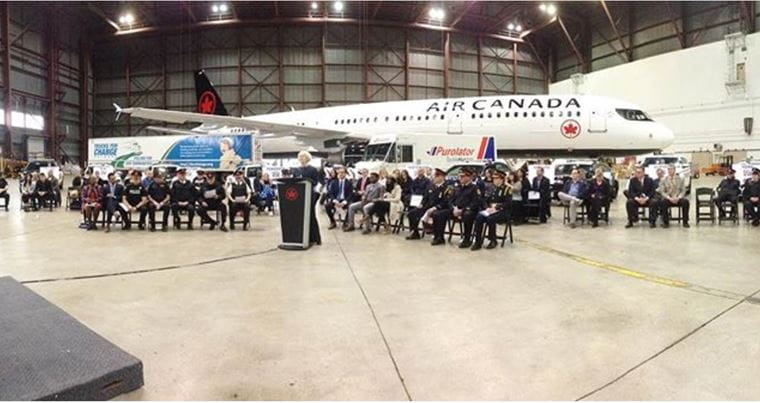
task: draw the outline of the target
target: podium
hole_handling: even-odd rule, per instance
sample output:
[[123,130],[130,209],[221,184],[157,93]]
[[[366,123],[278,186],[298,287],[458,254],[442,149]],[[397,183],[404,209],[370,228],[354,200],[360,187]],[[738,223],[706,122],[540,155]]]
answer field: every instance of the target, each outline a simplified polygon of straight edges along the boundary
[[310,225],[311,215],[315,213],[312,210],[312,184],[308,179],[300,178],[281,178],[276,181],[278,185],[278,194],[280,215],[282,238],[282,242],[279,246],[280,249],[291,250],[307,250],[310,246]]

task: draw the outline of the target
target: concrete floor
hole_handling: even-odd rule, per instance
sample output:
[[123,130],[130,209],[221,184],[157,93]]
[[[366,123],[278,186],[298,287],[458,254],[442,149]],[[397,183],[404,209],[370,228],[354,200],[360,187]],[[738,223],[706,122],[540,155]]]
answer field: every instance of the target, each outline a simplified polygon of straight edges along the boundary
[[10,213],[0,212],[0,275],[12,275],[114,343],[144,361],[146,387],[121,398],[133,400],[196,399],[422,400],[453,399],[648,399],[707,400],[760,399],[760,342],[760,300],[746,299],[760,291],[760,231],[747,225],[694,225],[690,228],[626,229],[622,201],[613,204],[613,225],[593,229],[587,226],[573,230],[563,227],[558,207],[550,224],[515,227],[516,244],[492,251],[464,252],[451,245],[433,248],[425,241],[410,242],[397,235],[345,233],[323,229],[323,245],[304,252],[279,251],[279,217],[255,217],[252,232],[172,231],[168,234],[141,232],[88,232],[78,229],[79,214],[68,211],[21,213],[15,195]]

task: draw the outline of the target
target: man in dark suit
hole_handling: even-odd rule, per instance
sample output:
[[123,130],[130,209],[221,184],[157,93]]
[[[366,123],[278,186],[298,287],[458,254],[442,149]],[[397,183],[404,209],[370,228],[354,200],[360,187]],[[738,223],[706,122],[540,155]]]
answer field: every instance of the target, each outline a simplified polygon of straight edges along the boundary
[[753,226],[760,226],[760,170],[756,169],[753,169],[751,180],[746,181],[744,193],[744,207],[748,214]]
[[121,202],[124,190],[124,186],[116,181],[116,174],[112,172],[108,174],[108,184],[104,186],[102,193],[104,197],[103,207],[105,208],[107,213],[106,215],[107,219],[105,232],[110,232],[110,228],[114,212],[118,210],[122,218],[126,214],[120,205],[120,200]]
[[336,221],[334,216],[337,208],[346,209],[349,201],[353,193],[353,188],[351,182],[346,177],[346,169],[342,167],[337,169],[337,179],[330,182],[327,187],[327,199],[325,202],[325,209],[330,220],[330,224],[328,229],[332,229],[336,228]]
[[432,183],[431,179],[425,175],[427,169],[423,168],[418,168],[416,178],[412,180],[411,184],[410,189],[412,195],[424,195]]
[[410,240],[416,240],[421,238],[418,227],[421,220],[424,222],[426,217],[430,217],[435,211],[442,210],[448,207],[448,200],[446,194],[446,189],[445,182],[446,172],[440,169],[435,169],[433,179],[424,194],[421,202],[418,207],[411,208],[408,215],[411,234],[405,239]]
[[649,207],[649,219],[650,227],[654,228],[656,226],[657,212],[656,205],[653,199],[656,190],[652,179],[645,175],[643,167],[637,166],[635,172],[635,177],[630,179],[627,194],[628,199],[626,205],[628,219],[628,223],[625,228],[631,228],[634,223],[638,221],[638,211],[639,207]]
[[536,177],[533,178],[530,191],[535,191],[540,194],[539,205],[539,218],[541,223],[547,223],[547,215],[550,215],[551,189],[550,181],[544,175],[544,169],[540,166],[536,171]]
[[741,194],[741,184],[735,177],[735,172],[732,168],[728,174],[720,183],[716,189],[717,196],[714,201],[721,216],[726,218],[726,212],[723,205],[724,202],[729,202],[736,207],[738,199]]
[[460,219],[464,227],[462,243],[458,246],[461,248],[470,248],[472,244],[471,239],[472,230],[475,218],[479,211],[481,204],[481,193],[474,181],[475,172],[468,168],[464,168],[459,175],[459,182],[454,188],[454,193],[447,209],[436,211],[432,214],[434,230],[434,238],[431,245],[436,245],[445,244],[444,235],[447,222],[453,217]]

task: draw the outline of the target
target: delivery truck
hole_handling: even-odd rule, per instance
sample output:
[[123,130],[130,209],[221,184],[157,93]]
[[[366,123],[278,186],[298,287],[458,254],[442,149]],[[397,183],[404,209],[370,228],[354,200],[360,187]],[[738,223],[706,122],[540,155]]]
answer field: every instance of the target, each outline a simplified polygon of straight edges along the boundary
[[494,136],[479,136],[442,134],[438,135],[422,134],[402,134],[398,135],[381,135],[373,136],[365,148],[363,161],[356,163],[356,169],[365,168],[373,172],[383,168],[389,171],[396,169],[406,169],[414,176],[413,171],[419,167],[439,168],[445,171],[455,165],[464,163],[494,161],[496,156],[496,148]]
[[157,165],[174,166],[196,170],[201,169],[208,171],[230,172],[253,162],[254,148],[254,139],[251,134],[239,135],[176,135],[154,136],[98,138],[89,139],[88,160],[89,166],[100,167],[107,167],[113,170],[136,169],[144,170]]

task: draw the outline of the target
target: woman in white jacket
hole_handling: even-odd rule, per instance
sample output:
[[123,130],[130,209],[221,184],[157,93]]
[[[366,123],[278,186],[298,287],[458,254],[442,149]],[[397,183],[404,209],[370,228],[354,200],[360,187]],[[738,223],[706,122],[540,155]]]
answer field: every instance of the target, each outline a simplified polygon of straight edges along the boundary
[[[402,196],[402,188],[396,182],[396,178],[390,175],[386,180],[386,192],[383,197],[383,200],[377,201],[373,205],[371,214],[376,215],[378,218],[380,223],[383,223],[386,233],[390,232],[390,224],[396,220],[403,210],[403,204],[401,200]],[[390,218],[390,222],[386,222],[386,213]],[[368,233],[369,225],[365,229],[365,233]]]

